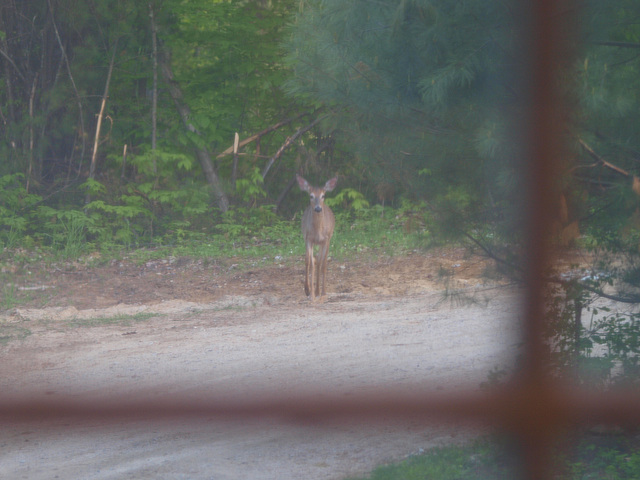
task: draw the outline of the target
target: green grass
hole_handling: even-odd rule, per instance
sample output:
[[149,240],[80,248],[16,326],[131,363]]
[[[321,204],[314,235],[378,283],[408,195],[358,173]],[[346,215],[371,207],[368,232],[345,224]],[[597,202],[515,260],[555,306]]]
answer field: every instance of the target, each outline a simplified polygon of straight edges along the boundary
[[423,454],[410,457],[400,462],[379,467],[366,477],[351,478],[347,480],[486,480],[509,479],[515,478],[515,471],[513,467],[513,460],[506,455],[493,443],[483,438],[467,445],[459,446],[455,445],[435,448],[430,450]]
[[32,289],[21,289],[16,287],[15,278],[2,275],[0,275],[0,283],[5,282],[4,286],[0,287],[0,312],[7,311],[25,304],[36,298],[46,299],[52,294],[49,290],[36,287]]
[[618,434],[607,434],[603,435],[589,435],[577,440],[568,453],[558,456],[563,479],[576,480],[598,479],[617,480],[640,479],[640,438],[637,434],[634,436]]
[[[152,318],[163,316],[162,314],[141,312],[133,315],[116,315],[108,317],[84,318],[76,318],[65,322],[64,326],[69,329],[82,328],[88,328],[112,325],[128,326],[133,324],[142,322]],[[32,334],[31,330],[19,324],[0,321],[0,345],[6,345],[11,342],[25,339]],[[40,324],[48,324],[48,321],[44,320]]]
[[[7,263],[21,266],[24,271],[31,265],[51,265],[62,262],[75,262],[90,266],[96,266],[114,260],[127,259],[139,264],[171,256],[210,259],[226,259],[231,258],[255,262],[261,259],[280,260],[303,257],[304,253],[304,242],[302,238],[299,215],[295,220],[284,220],[263,209],[241,209],[225,217],[222,222],[209,227],[209,231],[181,230],[148,239],[139,245],[119,244],[110,236],[92,237],[73,221],[67,222],[57,236],[23,237],[23,244],[30,248],[0,248],[0,266]],[[330,254],[334,259],[341,261],[350,258],[355,254],[372,257],[401,255],[407,252],[428,247],[433,242],[424,218],[415,212],[389,208],[383,211],[379,208],[372,207],[358,210],[336,210],[336,230],[333,237]],[[12,241],[11,245],[20,244]]]
[[15,307],[19,304],[16,295],[16,291],[15,284],[6,282],[1,291],[0,308],[0,310],[10,309]]
[[[513,450],[507,447],[507,443],[492,437],[478,440],[462,446],[448,446],[432,449],[423,454],[414,456],[400,462],[378,467],[370,475],[363,477],[350,477],[345,480],[481,480],[522,478],[517,467],[518,459]],[[562,449],[558,448],[555,457],[555,480],[625,480],[640,479],[640,436],[616,434],[602,435],[585,434],[571,439],[565,439]]]
[[[45,285],[54,271],[91,268],[109,264],[113,261],[122,261],[142,265],[150,261],[171,258],[202,259],[206,265],[219,263],[227,267],[234,263],[234,268],[240,271],[275,264],[289,264],[300,261],[305,256],[299,216],[296,220],[284,220],[274,217],[264,218],[248,214],[235,220],[247,222],[243,224],[224,223],[227,228],[214,233],[191,231],[172,237],[159,237],[151,244],[132,249],[127,246],[114,244],[112,240],[106,243],[88,242],[72,224],[58,240],[47,245],[28,242],[30,248],[0,249],[0,286],[0,311],[6,311],[37,299],[42,305],[51,294],[17,289],[14,285],[31,285],[34,278]],[[364,261],[406,254],[429,246],[430,237],[424,222],[411,220],[399,210],[386,209],[383,216],[380,209],[371,208],[367,210],[336,213],[337,221],[329,255],[335,261],[342,262],[356,257]]]
[[31,331],[27,328],[18,325],[5,323],[3,321],[0,325],[0,345],[5,345],[12,341],[17,340],[21,340],[31,335]]
[[[271,262],[275,259],[283,261],[293,258],[301,258],[304,254],[304,245],[299,220],[294,221],[281,221],[274,225],[268,225],[253,229],[247,227],[238,232],[223,234],[210,234],[192,233],[179,240],[162,245],[156,245],[151,248],[139,248],[126,253],[127,258],[139,264],[171,256],[180,257],[202,258],[211,260],[232,258],[253,263],[263,261]],[[425,248],[429,245],[429,235],[420,229],[407,231],[406,225],[394,215],[389,208],[384,219],[374,214],[363,217],[344,215],[337,219],[337,226],[331,243],[330,256],[339,261],[352,258],[354,254],[372,257],[401,255],[413,250]],[[117,255],[117,251],[110,250],[110,255]]]
[[153,313],[145,313],[143,312],[132,315],[116,315],[109,317],[81,318],[75,318],[66,322],[67,326],[71,328],[84,327],[96,327],[110,325],[119,325],[126,326],[141,322],[152,318],[162,316],[161,314]]

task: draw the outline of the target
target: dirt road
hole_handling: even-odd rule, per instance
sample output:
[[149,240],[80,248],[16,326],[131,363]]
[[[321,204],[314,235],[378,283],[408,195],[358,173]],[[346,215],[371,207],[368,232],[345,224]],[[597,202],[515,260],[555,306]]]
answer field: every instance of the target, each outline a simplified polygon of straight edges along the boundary
[[[492,368],[513,365],[518,340],[519,292],[498,283],[486,283],[481,274],[488,267],[477,258],[467,258],[459,251],[448,250],[375,262],[329,263],[329,297],[325,303],[310,304],[301,291],[303,263],[279,264],[277,259],[252,268],[236,269],[232,260],[224,265],[184,259],[159,260],[141,265],[115,263],[101,268],[59,267],[59,271],[17,278],[20,285],[40,286],[48,293],[2,315],[1,325],[16,336],[0,347],[0,396],[52,399],[63,397],[96,402],[105,396],[118,399],[159,399],[172,396],[226,398],[257,398],[261,395],[295,394],[301,390],[347,397],[372,388],[429,388],[440,393],[463,388],[477,389]],[[117,418],[34,420],[7,424],[0,433],[0,478],[49,479],[53,478],[114,479],[337,479],[366,472],[382,463],[399,459],[435,445],[464,440],[470,431],[459,426],[382,421],[371,423],[345,419],[311,424],[275,418],[221,418],[212,416],[162,422]],[[442,273],[453,273],[448,287],[458,295],[443,299]]]

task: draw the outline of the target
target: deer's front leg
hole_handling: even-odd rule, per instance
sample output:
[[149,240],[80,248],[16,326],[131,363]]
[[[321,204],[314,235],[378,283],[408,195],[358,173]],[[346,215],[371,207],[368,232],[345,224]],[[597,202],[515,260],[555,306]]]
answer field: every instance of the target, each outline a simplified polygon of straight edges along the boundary
[[313,283],[314,273],[315,267],[314,269],[313,245],[307,245],[305,261],[305,294],[313,299],[314,298]]

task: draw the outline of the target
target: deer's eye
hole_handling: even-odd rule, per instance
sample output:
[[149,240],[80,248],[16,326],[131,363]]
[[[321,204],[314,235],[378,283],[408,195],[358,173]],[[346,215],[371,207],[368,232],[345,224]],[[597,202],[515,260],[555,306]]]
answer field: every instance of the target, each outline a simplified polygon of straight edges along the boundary
[[315,197],[315,195],[314,194],[310,194],[310,198],[313,200]]

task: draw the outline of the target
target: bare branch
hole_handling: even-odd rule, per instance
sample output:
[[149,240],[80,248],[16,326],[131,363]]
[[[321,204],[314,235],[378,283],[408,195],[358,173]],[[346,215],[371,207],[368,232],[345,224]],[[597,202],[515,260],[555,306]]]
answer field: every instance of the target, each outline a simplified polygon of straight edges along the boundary
[[315,119],[312,123],[301,129],[298,129],[295,134],[287,138],[283,144],[278,150],[275,155],[270,158],[268,162],[263,171],[262,176],[264,180],[268,172],[273,164],[277,158],[279,158],[286,148],[288,148],[295,140],[308,131],[312,128],[323,119],[327,117],[327,115],[324,115]]
[[636,304],[640,303],[640,296],[625,296],[608,294],[601,290],[594,287],[589,286],[582,282],[579,282],[580,286],[586,290],[599,296],[616,302],[631,304]]
[[640,43],[625,42],[609,41],[605,41],[601,42],[594,42],[595,45],[615,47],[622,48],[636,49],[640,49]]
[[6,52],[2,49],[0,49],[0,55],[2,55],[14,68],[17,74],[20,78],[21,80],[26,82],[26,80],[24,76],[18,67]]
[[[309,112],[304,112],[296,116],[285,120],[284,120],[265,129],[243,140],[238,143],[238,149],[243,147],[248,144],[259,139],[263,136],[284,126],[306,115],[309,115]],[[219,154],[218,154],[216,158],[221,158],[227,155],[233,154],[234,150],[234,146],[233,145],[228,148]]]
[[588,154],[603,166],[612,170],[624,176],[629,177],[632,175],[625,170],[610,163],[605,160],[601,157],[585,142],[580,138],[578,138],[578,141],[582,147],[586,150]]

